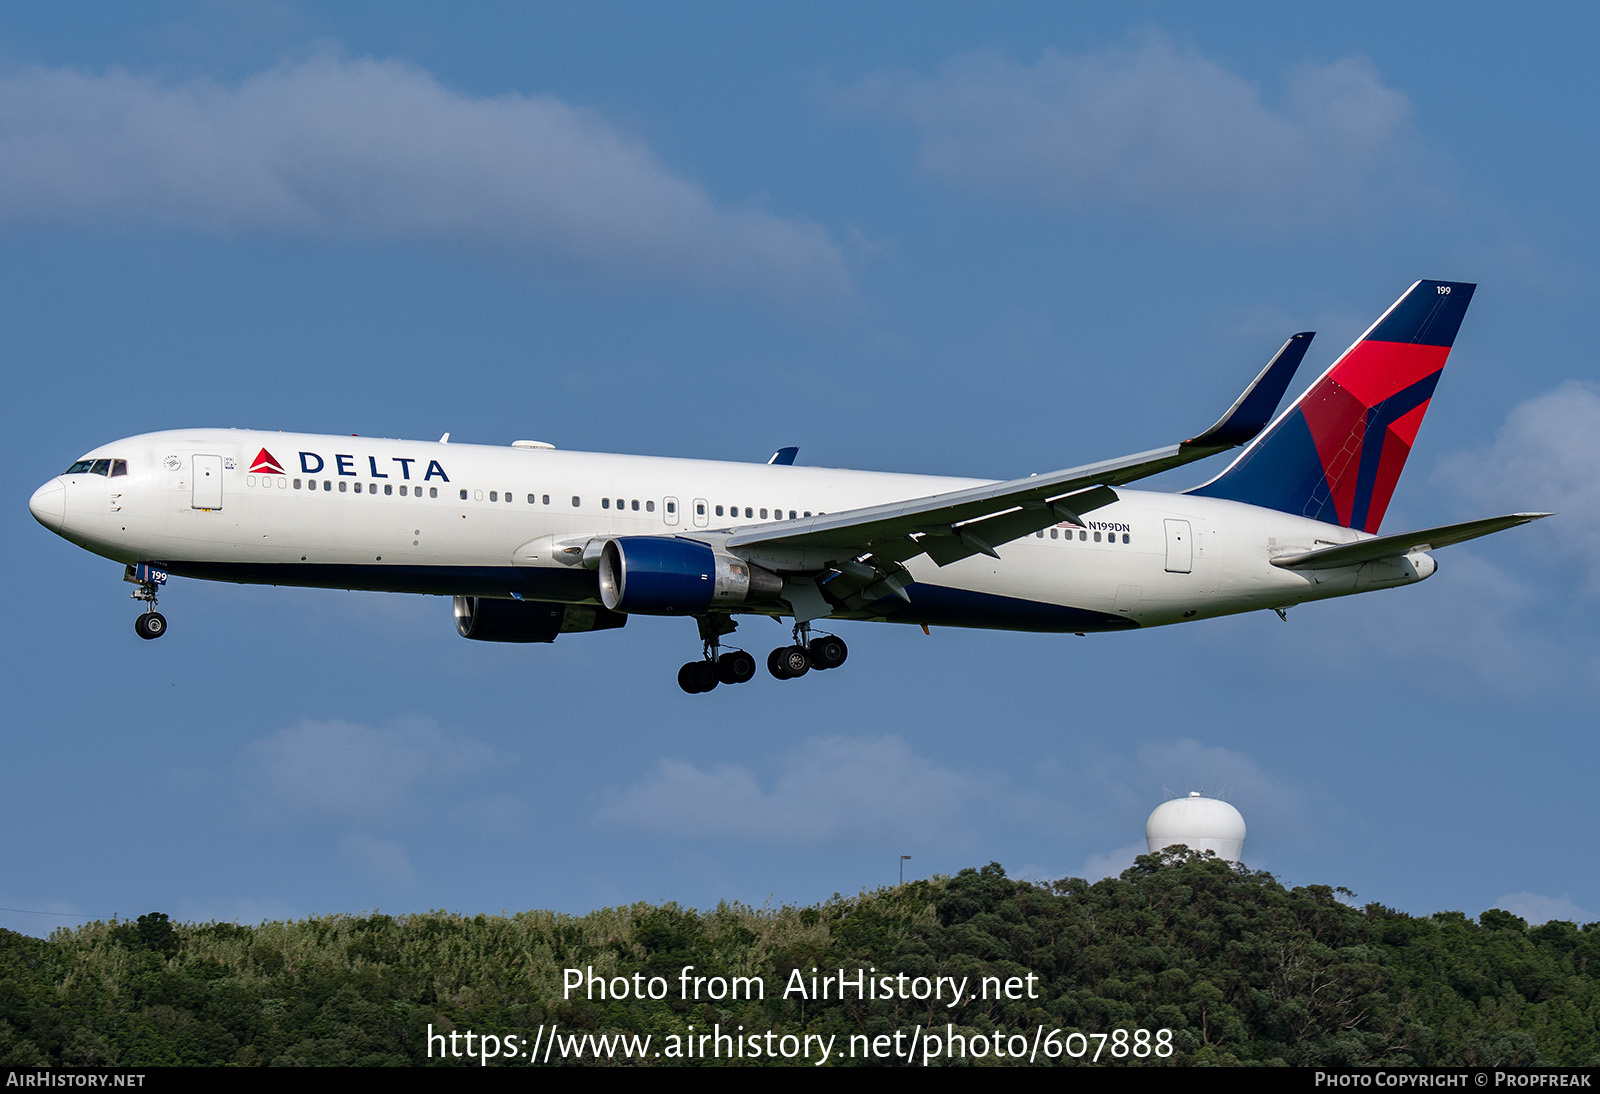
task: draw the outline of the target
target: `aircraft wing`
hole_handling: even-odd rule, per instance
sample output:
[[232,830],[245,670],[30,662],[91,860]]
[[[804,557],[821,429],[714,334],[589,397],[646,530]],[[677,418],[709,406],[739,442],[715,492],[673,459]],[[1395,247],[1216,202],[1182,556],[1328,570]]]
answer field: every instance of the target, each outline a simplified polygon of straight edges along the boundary
[[809,560],[781,568],[816,572],[832,566],[821,582],[831,595],[853,585],[858,589],[887,578],[880,595],[902,595],[894,576],[901,562],[926,552],[940,567],[978,553],[998,557],[996,547],[1062,521],[1081,523],[1081,515],[1116,501],[1114,488],[1212,455],[1249,441],[1266,426],[1312,339],[1311,332],[1292,336],[1224,415],[1207,430],[1179,444],[1073,468],[939,494],[809,518],[745,527],[727,537],[726,548],[748,558]]
[[1550,513],[1520,513],[1410,532],[1378,536],[1349,543],[1271,559],[1272,564],[1282,568],[1298,570],[1335,568],[1402,556],[1414,550],[1431,550],[1480,537],[1546,517]]

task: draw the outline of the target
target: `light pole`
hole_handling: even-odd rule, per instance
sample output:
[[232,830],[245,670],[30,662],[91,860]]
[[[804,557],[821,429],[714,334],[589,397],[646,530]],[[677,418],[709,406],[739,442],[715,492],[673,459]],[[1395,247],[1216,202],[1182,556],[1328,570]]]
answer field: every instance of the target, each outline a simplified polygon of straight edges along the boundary
[[899,883],[902,887],[904,883],[904,862],[913,856],[903,854],[899,856]]

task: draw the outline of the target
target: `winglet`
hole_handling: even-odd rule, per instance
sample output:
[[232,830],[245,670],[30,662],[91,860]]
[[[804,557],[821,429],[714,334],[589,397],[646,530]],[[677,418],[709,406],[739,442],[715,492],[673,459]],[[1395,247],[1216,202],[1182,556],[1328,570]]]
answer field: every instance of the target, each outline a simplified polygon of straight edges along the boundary
[[798,446],[787,446],[777,450],[768,461],[768,465],[793,465],[799,450]]
[[1250,385],[1214,425],[1193,439],[1183,442],[1185,446],[1201,446],[1222,449],[1236,446],[1252,440],[1271,420],[1314,336],[1314,332],[1301,332],[1290,337]]

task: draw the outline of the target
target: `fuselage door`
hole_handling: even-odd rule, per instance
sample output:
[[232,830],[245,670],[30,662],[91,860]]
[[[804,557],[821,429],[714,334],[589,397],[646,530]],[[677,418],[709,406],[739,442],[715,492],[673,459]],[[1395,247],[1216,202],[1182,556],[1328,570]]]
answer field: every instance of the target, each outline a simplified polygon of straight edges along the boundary
[[663,520],[666,525],[673,526],[678,525],[679,521],[678,504],[678,499],[674,497],[667,497],[663,499],[662,512]]
[[221,510],[223,501],[223,458],[219,455],[194,455],[193,460],[193,482],[192,509]]
[[709,523],[709,506],[705,498],[696,498],[693,502],[693,510],[692,517],[694,525],[698,527],[706,527]]
[[1166,547],[1165,571],[1175,573],[1192,573],[1192,535],[1189,521],[1178,519],[1167,519],[1163,522],[1165,527]]

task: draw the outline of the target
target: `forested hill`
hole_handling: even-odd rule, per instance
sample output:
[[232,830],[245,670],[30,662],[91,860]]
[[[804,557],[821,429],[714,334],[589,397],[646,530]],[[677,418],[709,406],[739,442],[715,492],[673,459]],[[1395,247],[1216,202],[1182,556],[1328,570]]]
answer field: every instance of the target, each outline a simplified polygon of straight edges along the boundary
[[[258,926],[174,924],[160,913],[58,933],[47,941],[0,931],[0,1061],[10,1065],[312,1064],[477,1063],[465,1050],[505,1063],[533,1058],[565,1063],[773,1063],[902,1063],[1089,1062],[1153,1065],[1227,1063],[1319,1064],[1594,1065],[1600,1062],[1600,926],[1553,922],[1533,929],[1511,913],[1404,915],[1376,904],[1352,909],[1325,886],[1285,889],[1271,875],[1192,855],[1146,856],[1118,879],[1041,886],[1007,879],[998,864],[806,908],[697,910],[642,904],[572,916],[531,911],[513,916],[340,916]],[[639,1036],[626,1042],[597,1038],[621,1032]]]

